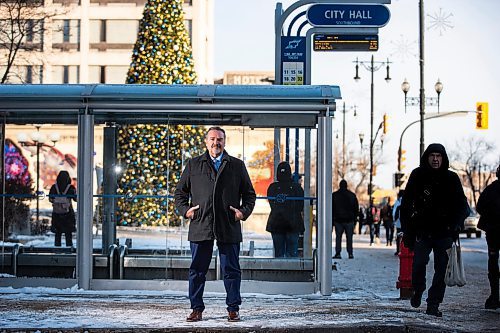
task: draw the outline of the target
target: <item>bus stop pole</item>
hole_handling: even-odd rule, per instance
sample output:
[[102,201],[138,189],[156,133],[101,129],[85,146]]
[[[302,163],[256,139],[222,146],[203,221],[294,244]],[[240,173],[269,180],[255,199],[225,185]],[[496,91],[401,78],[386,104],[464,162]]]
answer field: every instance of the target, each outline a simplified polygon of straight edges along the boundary
[[320,285],[320,291],[322,295],[327,296],[331,295],[332,291],[332,222],[332,128],[332,120],[330,116],[330,110],[328,109],[325,115],[318,118],[318,163],[317,170],[318,174],[317,191],[318,206],[317,210],[318,244],[318,278]]

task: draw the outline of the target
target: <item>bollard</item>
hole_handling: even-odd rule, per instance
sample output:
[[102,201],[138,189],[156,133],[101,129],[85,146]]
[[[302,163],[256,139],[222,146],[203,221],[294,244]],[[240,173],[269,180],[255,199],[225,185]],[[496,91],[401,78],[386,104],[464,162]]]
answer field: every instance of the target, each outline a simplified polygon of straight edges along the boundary
[[400,265],[398,281],[397,280],[396,286],[400,291],[400,299],[410,299],[413,293],[412,284],[412,276],[413,252],[407,248],[401,240],[400,243],[400,251],[399,255],[400,261]]

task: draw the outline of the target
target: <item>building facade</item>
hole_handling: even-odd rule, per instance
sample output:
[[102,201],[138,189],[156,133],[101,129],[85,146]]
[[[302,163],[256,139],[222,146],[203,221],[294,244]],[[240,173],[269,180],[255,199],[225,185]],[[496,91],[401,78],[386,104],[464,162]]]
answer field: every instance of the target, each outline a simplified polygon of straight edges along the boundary
[[[33,19],[33,33],[26,35],[24,43],[32,45],[29,49],[24,48],[20,50],[8,79],[7,83],[52,83],[56,84],[65,83],[95,83],[118,84],[125,83],[127,73],[131,60],[132,51],[137,37],[139,22],[142,17],[146,0],[44,0],[43,9],[45,13],[42,20]],[[191,39],[194,60],[199,84],[213,84],[213,0],[183,0],[185,24]],[[0,75],[4,73],[5,53],[0,54]],[[0,19],[5,20],[5,15],[0,14]]]

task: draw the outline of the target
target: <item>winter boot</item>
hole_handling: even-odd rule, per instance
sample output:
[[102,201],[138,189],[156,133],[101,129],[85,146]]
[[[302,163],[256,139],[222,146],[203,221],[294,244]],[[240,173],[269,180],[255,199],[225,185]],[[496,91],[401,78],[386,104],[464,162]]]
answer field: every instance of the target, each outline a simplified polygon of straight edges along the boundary
[[500,302],[498,298],[495,299],[493,295],[490,295],[486,301],[485,304],[485,309],[488,309],[495,310],[500,308]]
[[499,278],[493,274],[488,274],[489,281],[491,290],[491,294],[488,298],[485,303],[485,308],[488,309],[495,309],[493,310],[500,308],[499,291]]
[[410,300],[410,303],[412,307],[417,308],[421,305],[421,301],[423,292],[419,291],[415,291]]
[[439,305],[433,304],[428,304],[427,307],[426,314],[438,317],[442,317],[442,312],[438,310]]

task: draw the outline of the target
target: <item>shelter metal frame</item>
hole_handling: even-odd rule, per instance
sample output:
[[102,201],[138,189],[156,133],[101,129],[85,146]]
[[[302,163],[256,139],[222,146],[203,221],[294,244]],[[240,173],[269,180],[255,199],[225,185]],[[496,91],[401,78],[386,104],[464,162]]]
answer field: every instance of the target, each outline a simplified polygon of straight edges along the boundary
[[[51,123],[78,124],[78,130],[78,239],[76,271],[76,279],[0,278],[0,286],[54,286],[63,288],[77,284],[80,289],[156,289],[187,290],[187,281],[157,280],[105,280],[92,278],[92,238],[93,148],[94,126],[110,122],[121,123],[179,123],[221,125],[237,125],[261,128],[299,127],[308,129],[317,128],[318,136],[318,201],[317,222],[319,231],[332,223],[327,218],[331,209],[331,185],[332,119],[336,106],[336,100],[341,98],[339,86],[280,86],[186,85],[0,85],[0,111],[7,124]],[[242,283],[242,292],[252,292],[302,294],[321,290],[322,294],[329,295],[331,291],[323,293],[322,285],[331,286],[331,281],[322,281],[322,277],[328,277],[327,271],[331,270],[331,266],[318,263],[315,282],[269,282],[247,280]],[[206,291],[224,291],[222,281],[208,281]],[[318,251],[322,251],[321,247],[326,242],[318,242]]]

